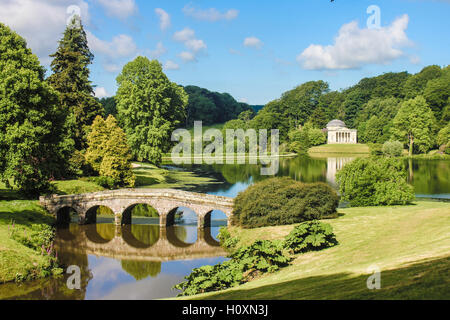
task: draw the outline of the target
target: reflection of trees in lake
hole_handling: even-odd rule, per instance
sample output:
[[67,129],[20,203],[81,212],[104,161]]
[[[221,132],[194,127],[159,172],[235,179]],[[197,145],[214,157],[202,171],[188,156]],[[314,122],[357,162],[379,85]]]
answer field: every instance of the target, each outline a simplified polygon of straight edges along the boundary
[[131,232],[134,237],[139,241],[145,244],[150,246],[154,244],[159,240],[159,236],[160,228],[158,225],[131,225]]
[[112,224],[97,224],[96,227],[97,232],[101,237],[102,238],[106,240],[112,240],[115,236],[115,226]]
[[67,281],[70,275],[65,273],[62,275],[55,278],[50,278],[22,283],[19,287],[16,283],[2,285],[1,289],[8,293],[5,298],[9,296],[15,299],[24,300],[84,300],[88,284],[93,277],[92,273],[88,267],[88,256],[85,254],[77,254],[66,252],[57,248],[59,261],[65,271],[68,266],[73,265],[80,267],[81,275],[80,290],[72,290],[68,288]]
[[148,277],[156,277],[161,271],[161,262],[138,261],[130,260],[122,260],[121,265],[123,270],[132,276],[138,281],[144,279]]
[[186,242],[188,234],[187,232],[187,228],[183,226],[173,226],[174,235],[180,240],[184,242],[185,240]]
[[412,183],[415,189],[415,194],[429,194],[450,193],[450,161],[446,160],[434,160],[415,159],[405,162],[410,172],[412,166],[412,173],[409,174],[409,183]]

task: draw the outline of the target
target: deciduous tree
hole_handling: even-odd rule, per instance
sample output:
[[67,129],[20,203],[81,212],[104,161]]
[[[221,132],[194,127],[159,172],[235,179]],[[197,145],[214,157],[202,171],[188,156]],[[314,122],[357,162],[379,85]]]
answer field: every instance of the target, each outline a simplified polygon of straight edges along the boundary
[[427,152],[434,143],[434,137],[433,137],[435,126],[435,119],[432,111],[428,106],[425,99],[421,96],[416,96],[418,97],[403,102],[396,116],[393,121],[394,125],[392,129],[394,136],[398,138],[401,142],[408,144],[409,148],[409,155],[412,155],[415,146],[416,144],[420,152]]
[[8,186],[11,178],[14,185],[28,195],[34,196],[49,189],[50,185],[49,181],[58,163],[62,138],[62,130],[65,114],[58,103],[58,94],[44,80],[45,69],[40,65],[37,57],[27,47],[26,41],[8,27],[0,23],[0,177]]
[[171,144],[171,132],[185,121],[185,109],[188,101],[188,97],[183,88],[170,81],[163,72],[161,64],[156,60],[151,61],[145,57],[140,56],[126,64],[117,79],[118,88],[116,99],[119,119],[124,128],[134,157],[139,160],[148,161],[154,164],[160,164],[162,157],[162,153],[167,152]]

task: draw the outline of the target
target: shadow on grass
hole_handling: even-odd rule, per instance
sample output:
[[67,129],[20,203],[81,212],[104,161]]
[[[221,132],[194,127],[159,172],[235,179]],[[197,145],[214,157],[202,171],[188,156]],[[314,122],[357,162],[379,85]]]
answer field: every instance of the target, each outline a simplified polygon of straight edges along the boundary
[[410,299],[450,299],[450,256],[441,258],[421,260],[414,263],[396,269],[381,271],[381,290],[368,290],[367,285],[367,280],[370,274],[358,275],[347,273],[341,273],[329,275],[309,277],[250,289],[238,288],[225,292],[209,295],[207,299],[223,299],[227,300],[246,299],[270,299],[274,300],[281,299],[287,300],[318,299],[331,299],[335,300],[346,299],[376,300],[399,299],[405,300]]
[[48,213],[42,208],[30,200],[30,203],[27,203],[24,208],[20,208],[22,209],[12,207],[10,211],[5,207],[0,204],[0,223],[2,224],[11,225],[12,221],[14,221],[15,225],[20,225],[29,227],[34,224],[47,224],[51,225],[55,223],[55,218]]

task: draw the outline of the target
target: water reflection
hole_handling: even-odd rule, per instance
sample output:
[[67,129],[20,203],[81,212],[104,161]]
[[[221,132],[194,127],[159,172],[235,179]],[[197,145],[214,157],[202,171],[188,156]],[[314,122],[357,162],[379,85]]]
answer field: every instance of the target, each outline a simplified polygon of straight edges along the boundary
[[[217,164],[211,165],[203,164],[201,165],[182,165],[183,168],[208,176],[213,176],[224,182],[221,184],[209,184],[202,187],[200,192],[223,196],[236,197],[238,193],[244,190],[253,183],[272,177],[260,175],[260,165],[242,164],[244,165]],[[309,183],[312,182],[326,182],[335,188],[337,187],[335,177],[336,173],[347,163],[355,159],[355,157],[332,157],[314,158],[307,156],[299,156],[291,158],[280,158],[280,167],[277,176],[288,176],[298,181]],[[450,160],[436,160],[410,159],[405,161],[409,181],[415,188],[415,192],[418,197],[424,196],[438,198],[450,198]]]
[[[5,299],[69,299],[73,300],[94,299],[152,299],[176,296],[177,291],[171,290],[172,286],[182,281],[184,276],[188,275],[192,269],[207,264],[215,264],[224,261],[225,253],[217,241],[217,235],[223,222],[213,220],[213,227],[198,231],[196,225],[176,226],[161,228],[157,225],[126,225],[118,228],[114,224],[80,225],[73,223],[67,227],[58,229],[55,244],[60,263],[66,266],[75,265],[80,267],[81,275],[81,290],[70,290],[66,285],[69,274],[63,274],[59,278],[27,282],[19,285],[15,283],[0,286],[2,293],[1,297]],[[193,238],[197,241],[189,243]]]

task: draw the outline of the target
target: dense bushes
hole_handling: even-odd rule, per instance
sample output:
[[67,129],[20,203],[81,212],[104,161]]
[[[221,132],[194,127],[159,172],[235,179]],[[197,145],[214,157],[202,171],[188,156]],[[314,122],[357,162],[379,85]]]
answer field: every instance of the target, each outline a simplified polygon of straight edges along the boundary
[[305,153],[310,147],[325,144],[327,139],[325,133],[321,129],[313,128],[310,124],[306,124],[303,128],[290,131],[288,135],[289,141],[289,150],[293,152],[300,153]]
[[388,205],[407,204],[415,198],[413,187],[407,183],[404,163],[396,159],[388,158],[359,158],[344,166],[344,168],[338,172],[336,176],[340,191],[343,200],[349,201],[352,206],[373,206]]
[[397,141],[388,141],[384,143],[383,146],[382,150],[384,155],[390,157],[397,157],[402,155],[403,149],[403,145],[401,142]]
[[319,219],[335,212],[339,201],[337,194],[331,187],[324,183],[316,183],[308,184],[297,182],[290,178],[285,177],[281,178],[272,178],[255,184],[239,194],[235,199],[233,218],[231,223],[247,228],[292,224],[315,219]]
[[[286,251],[297,253],[324,249],[336,245],[337,241],[330,225],[319,222],[305,222],[296,227],[284,240],[258,240],[251,245],[242,247],[236,250],[228,257],[231,259],[214,266],[209,265],[194,269],[190,275],[185,277],[186,281],[175,286],[174,288],[182,291],[178,296],[187,296],[202,293],[222,290],[243,284],[264,273],[277,271],[281,267],[287,266],[293,257],[289,255]],[[228,231],[221,232],[229,243],[233,242],[233,247],[236,243],[232,239]]]

